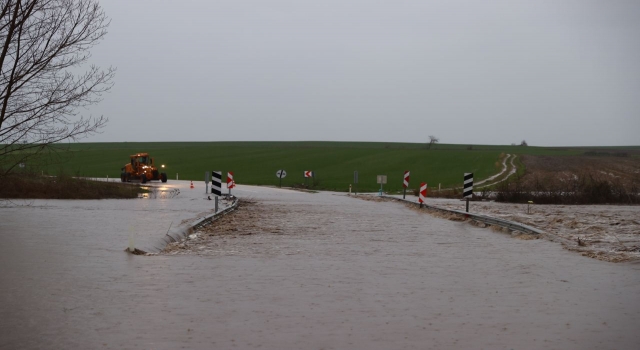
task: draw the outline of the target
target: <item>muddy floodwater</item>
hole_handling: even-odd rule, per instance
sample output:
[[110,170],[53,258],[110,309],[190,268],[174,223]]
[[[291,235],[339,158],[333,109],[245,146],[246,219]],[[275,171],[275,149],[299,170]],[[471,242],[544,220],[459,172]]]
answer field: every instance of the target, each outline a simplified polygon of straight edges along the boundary
[[609,263],[564,250],[561,245],[544,239],[522,240],[496,231],[436,217],[410,209],[401,203],[364,201],[336,193],[309,193],[261,187],[239,186],[233,193],[250,203],[191,237],[184,245],[149,257],[124,253],[132,232],[137,245],[153,246],[172,227],[211,212],[213,202],[206,200],[203,185],[191,191],[187,182],[169,181],[167,188],[181,191],[175,196],[128,200],[76,201],[3,201],[0,205],[0,349],[96,349],[438,349],[449,348],[492,349],[638,349],[640,342],[640,263]]

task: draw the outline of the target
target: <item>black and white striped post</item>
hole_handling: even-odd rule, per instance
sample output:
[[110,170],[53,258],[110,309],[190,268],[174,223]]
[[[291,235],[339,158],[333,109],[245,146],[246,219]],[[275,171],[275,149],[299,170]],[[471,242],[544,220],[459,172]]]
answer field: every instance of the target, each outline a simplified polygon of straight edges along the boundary
[[212,175],[211,179],[212,179],[211,193],[215,195],[215,212],[219,211],[218,210],[218,197],[221,196],[221,171],[212,171]]
[[464,173],[463,197],[466,199],[466,212],[469,212],[469,198],[472,198],[473,190],[473,173]]

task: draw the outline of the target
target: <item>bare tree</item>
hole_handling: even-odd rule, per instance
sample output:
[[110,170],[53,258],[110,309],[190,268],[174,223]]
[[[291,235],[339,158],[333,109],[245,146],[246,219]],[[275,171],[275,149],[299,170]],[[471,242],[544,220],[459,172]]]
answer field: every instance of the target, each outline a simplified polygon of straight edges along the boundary
[[89,50],[105,36],[109,21],[96,0],[0,0],[0,107],[0,176],[10,173],[17,165],[50,149],[56,143],[63,141],[75,141],[100,131],[107,121],[104,117],[80,116],[78,110],[101,101],[101,94],[111,89],[116,69],[109,67],[106,71],[93,66],[81,69],[91,56]]
[[527,144],[526,140],[522,140],[520,144],[520,146],[528,146],[528,142]]
[[433,145],[439,142],[439,138],[436,137],[432,135],[430,135],[429,138],[428,148],[429,150],[432,146]]

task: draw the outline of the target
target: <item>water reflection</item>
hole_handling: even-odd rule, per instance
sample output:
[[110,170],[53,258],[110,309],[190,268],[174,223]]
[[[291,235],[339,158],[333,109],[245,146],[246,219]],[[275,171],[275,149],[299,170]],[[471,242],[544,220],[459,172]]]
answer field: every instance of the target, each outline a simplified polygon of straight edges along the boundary
[[176,188],[162,187],[141,187],[148,192],[138,194],[138,198],[153,199],[169,199],[174,198],[180,194],[180,190]]

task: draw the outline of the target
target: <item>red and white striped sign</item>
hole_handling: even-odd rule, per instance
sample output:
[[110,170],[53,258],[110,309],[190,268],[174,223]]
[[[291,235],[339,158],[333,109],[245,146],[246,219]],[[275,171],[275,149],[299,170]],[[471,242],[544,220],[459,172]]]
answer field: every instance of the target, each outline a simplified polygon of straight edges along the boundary
[[304,171],[304,177],[307,178],[313,177],[313,171]]
[[228,172],[227,175],[227,188],[230,189],[234,188],[235,186],[235,182],[233,177],[233,173],[232,172]]
[[427,183],[421,183],[420,187],[419,198],[419,203],[425,203],[426,198],[427,194]]
[[411,171],[405,171],[404,173],[403,188],[407,188],[409,186],[410,172]]

